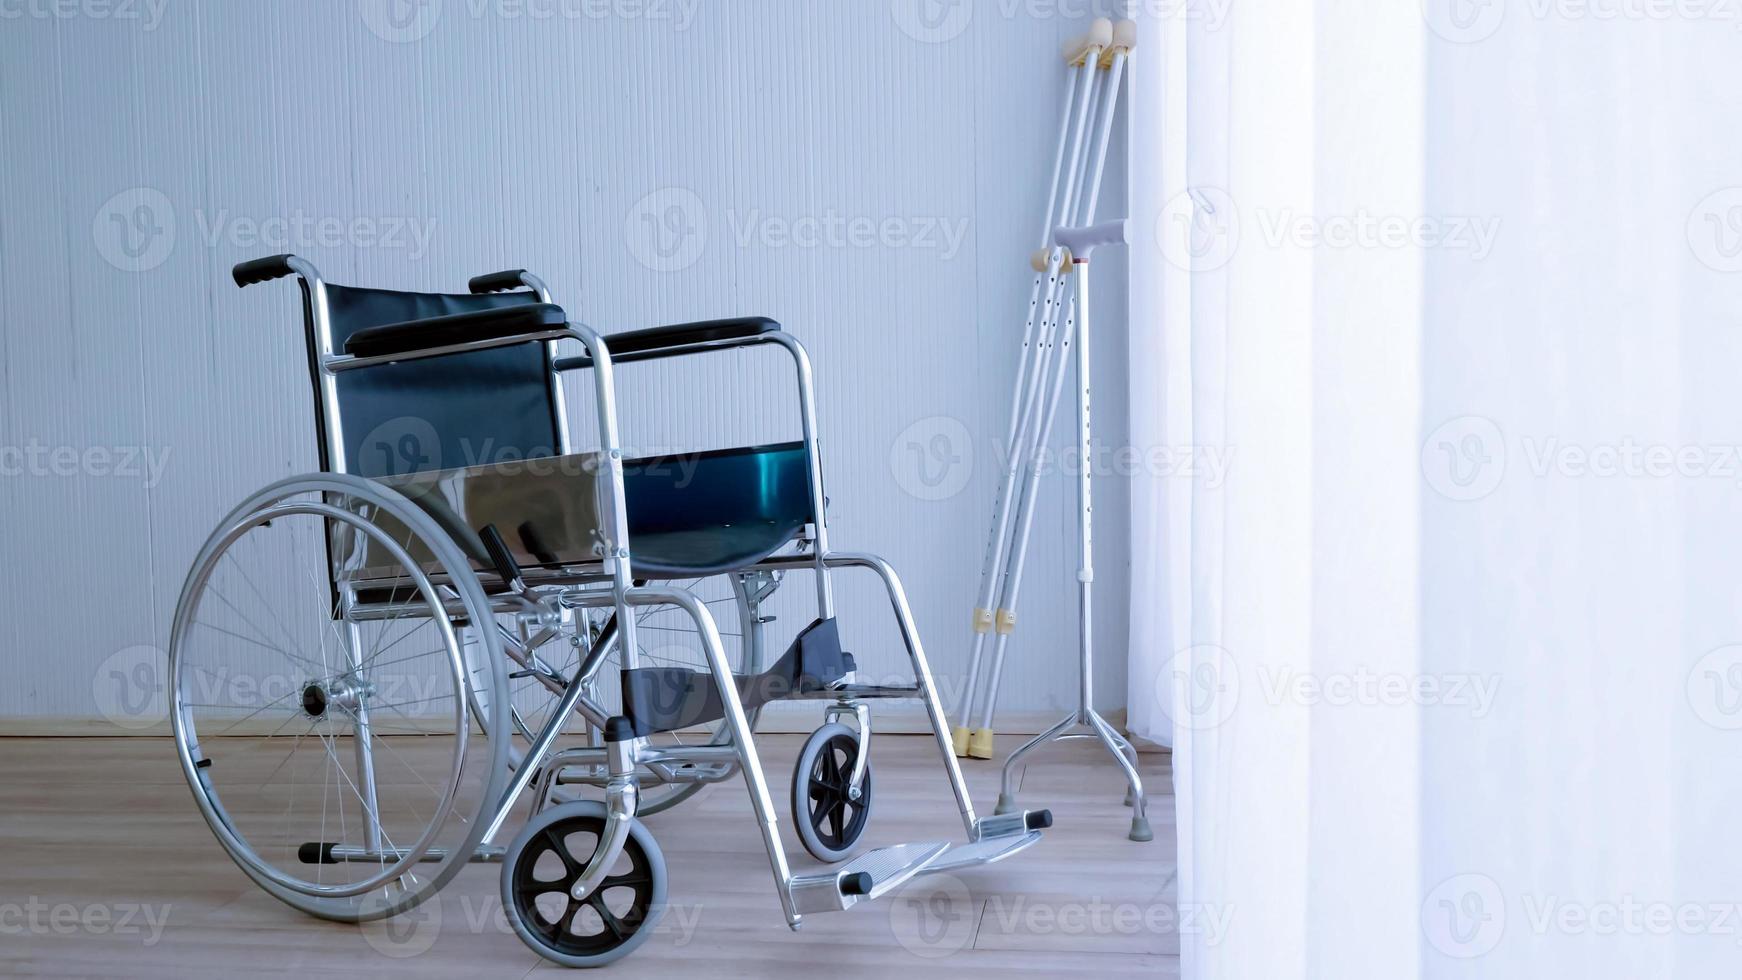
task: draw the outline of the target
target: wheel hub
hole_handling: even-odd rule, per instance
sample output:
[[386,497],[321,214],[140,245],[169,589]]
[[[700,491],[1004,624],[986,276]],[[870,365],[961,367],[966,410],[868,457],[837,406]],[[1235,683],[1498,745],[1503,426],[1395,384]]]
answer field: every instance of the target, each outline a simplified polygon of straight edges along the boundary
[[325,681],[310,681],[302,690],[301,701],[304,714],[311,718],[323,718],[329,709],[335,706],[347,713],[354,714],[361,708],[365,697],[374,692],[372,686],[348,674]]
[[324,689],[319,684],[311,683],[303,688],[301,702],[304,713],[311,718],[320,718],[324,716],[328,705],[328,698]]

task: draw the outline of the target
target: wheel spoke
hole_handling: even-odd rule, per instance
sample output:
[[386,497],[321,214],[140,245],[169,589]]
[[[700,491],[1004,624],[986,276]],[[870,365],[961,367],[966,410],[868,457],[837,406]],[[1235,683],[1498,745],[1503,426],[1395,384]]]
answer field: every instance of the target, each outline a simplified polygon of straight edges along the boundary
[[609,909],[600,896],[600,892],[596,890],[586,901],[592,907],[603,923],[619,941],[627,937],[629,932],[622,923]]

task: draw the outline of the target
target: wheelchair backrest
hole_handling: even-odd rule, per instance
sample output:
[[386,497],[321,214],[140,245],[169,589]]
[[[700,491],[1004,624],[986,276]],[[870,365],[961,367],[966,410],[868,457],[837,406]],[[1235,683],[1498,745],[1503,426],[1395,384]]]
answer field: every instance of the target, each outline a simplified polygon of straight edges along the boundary
[[[546,343],[535,343],[384,365],[337,375],[337,408],[344,460],[329,459],[327,432],[331,422],[317,403],[323,469],[374,478],[557,455],[564,451]],[[352,334],[367,327],[537,302],[536,293],[522,292],[470,295],[417,293],[325,285],[333,347],[341,352]],[[313,317],[304,298],[311,356],[316,356]]]

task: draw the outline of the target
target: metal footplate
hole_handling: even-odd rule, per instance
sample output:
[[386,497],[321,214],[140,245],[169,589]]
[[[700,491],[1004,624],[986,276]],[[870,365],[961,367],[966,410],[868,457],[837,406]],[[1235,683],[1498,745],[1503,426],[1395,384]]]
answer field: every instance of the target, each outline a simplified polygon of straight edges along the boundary
[[993,840],[1021,836],[1031,832],[1044,831],[1052,826],[1053,819],[1049,809],[1016,811],[977,818],[975,822],[975,841],[981,843]]
[[804,913],[845,910],[862,901],[877,898],[919,873],[951,847],[947,841],[900,844],[870,851],[837,868],[820,873],[792,876],[790,888],[795,912]]
[[922,869],[922,874],[928,874],[958,870],[963,868],[994,863],[1026,849],[1039,841],[1043,835],[1039,830],[1016,835],[984,839],[974,843],[953,847]]
[[994,863],[1024,850],[1038,842],[1053,822],[1049,809],[983,817],[976,821],[976,841],[954,847],[925,866],[920,873],[929,874]]

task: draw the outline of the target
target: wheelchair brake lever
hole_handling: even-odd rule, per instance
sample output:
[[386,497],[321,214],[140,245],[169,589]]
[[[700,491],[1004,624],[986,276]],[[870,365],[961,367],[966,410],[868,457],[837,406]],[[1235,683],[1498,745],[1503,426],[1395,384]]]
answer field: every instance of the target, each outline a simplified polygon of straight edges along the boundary
[[489,524],[478,530],[479,536],[495,570],[507,586],[516,593],[524,595],[527,590],[520,567],[494,524]]

